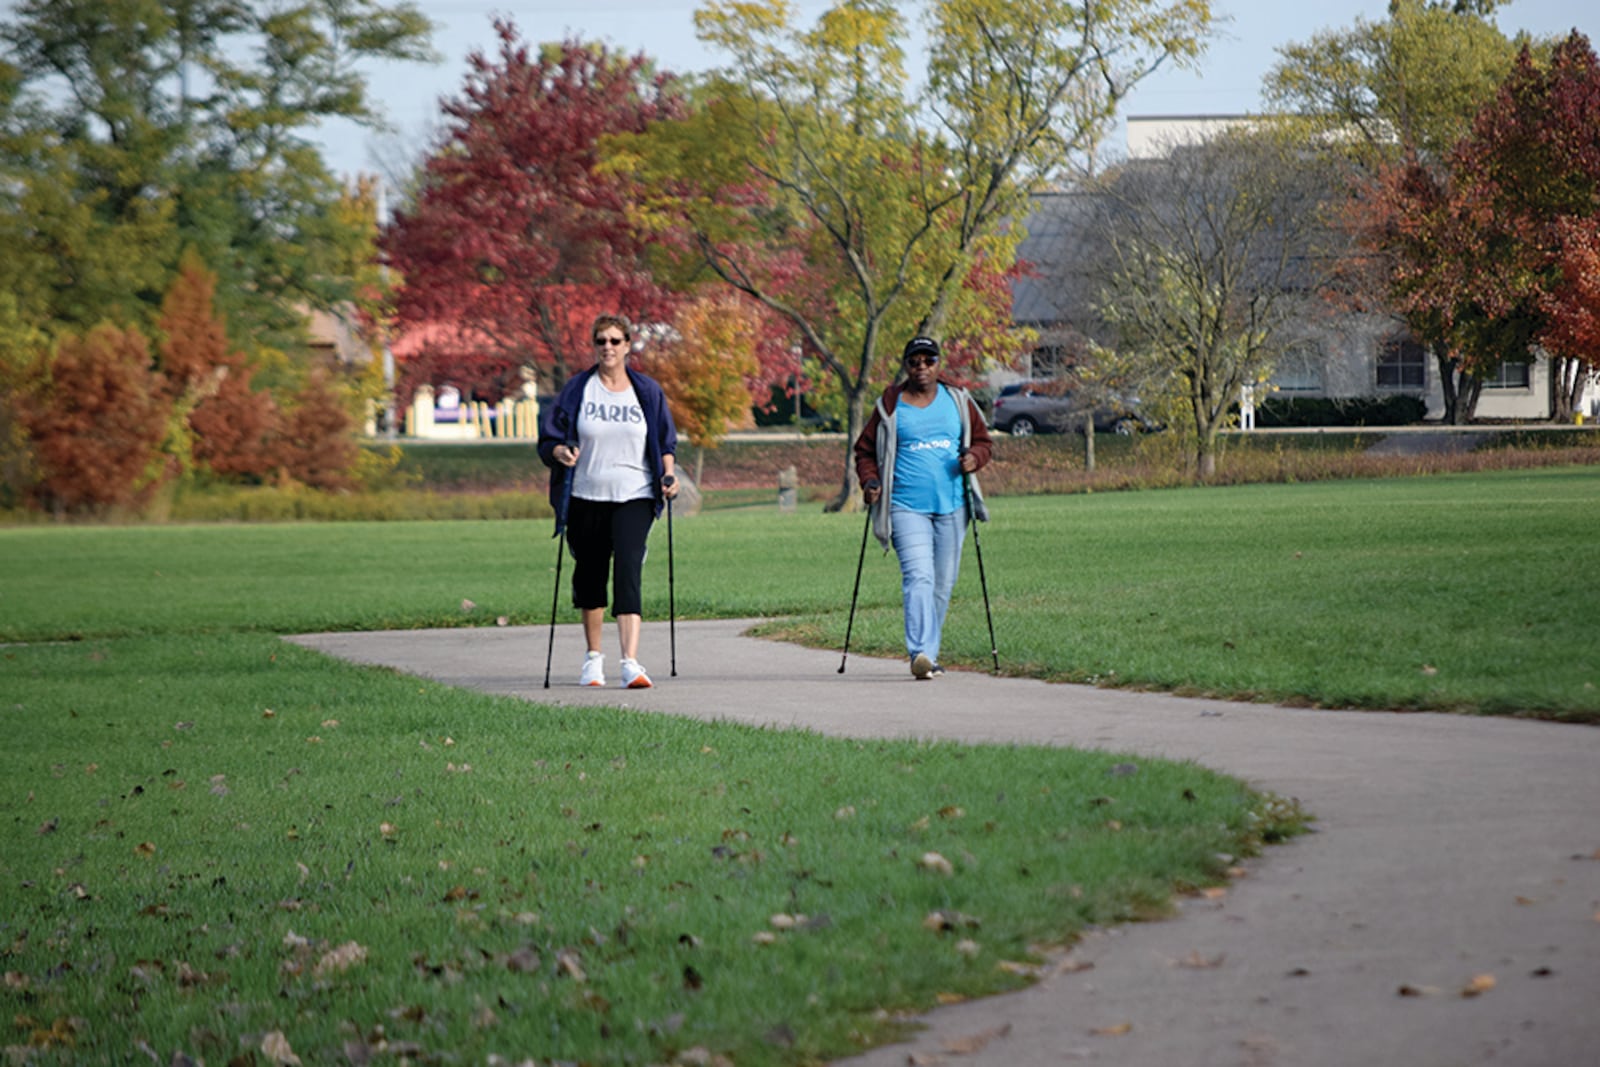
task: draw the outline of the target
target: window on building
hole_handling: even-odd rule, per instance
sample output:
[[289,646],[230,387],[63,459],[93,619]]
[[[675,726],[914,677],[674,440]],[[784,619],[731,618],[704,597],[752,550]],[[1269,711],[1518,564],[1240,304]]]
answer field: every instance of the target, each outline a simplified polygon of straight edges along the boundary
[[1496,374],[1485,379],[1484,389],[1517,389],[1526,390],[1531,387],[1531,364],[1524,362],[1512,362],[1508,361],[1501,364]]
[[1321,392],[1324,387],[1322,370],[1323,358],[1320,346],[1313,342],[1304,342],[1295,345],[1286,351],[1277,363],[1269,383],[1273,391],[1305,393]]
[[1376,384],[1379,389],[1423,389],[1426,384],[1426,352],[1420,344],[1408,338],[1392,338],[1383,342],[1378,355]]

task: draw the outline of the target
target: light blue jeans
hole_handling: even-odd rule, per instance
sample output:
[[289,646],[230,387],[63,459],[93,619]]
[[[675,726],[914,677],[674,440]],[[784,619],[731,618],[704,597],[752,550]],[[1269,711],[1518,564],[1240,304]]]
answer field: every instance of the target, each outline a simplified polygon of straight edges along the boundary
[[953,589],[958,577],[966,524],[964,507],[945,515],[933,515],[895,507],[891,512],[892,542],[901,566],[905,638],[908,656],[912,658],[921,652],[938,664],[944,622]]

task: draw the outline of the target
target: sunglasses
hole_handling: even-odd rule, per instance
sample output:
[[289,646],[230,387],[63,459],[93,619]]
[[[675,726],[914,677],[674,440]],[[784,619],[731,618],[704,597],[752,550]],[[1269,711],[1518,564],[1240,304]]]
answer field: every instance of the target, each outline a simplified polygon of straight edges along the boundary
[[594,345],[602,347],[609,346],[617,346],[624,345],[628,342],[625,338],[613,337],[597,337],[593,341]]
[[904,363],[906,367],[929,367],[936,366],[939,361],[939,357],[931,355],[916,355],[905,358]]

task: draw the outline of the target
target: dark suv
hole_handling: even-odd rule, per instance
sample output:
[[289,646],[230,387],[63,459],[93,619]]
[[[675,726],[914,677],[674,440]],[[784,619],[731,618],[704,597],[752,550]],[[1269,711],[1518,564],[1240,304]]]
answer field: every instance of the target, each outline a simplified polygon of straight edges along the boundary
[[[1069,385],[1062,380],[1034,380],[1014,383],[1004,386],[993,402],[991,425],[1014,436],[1028,436],[1038,432],[1079,431],[1082,423],[1082,409]],[[1093,410],[1095,431],[1127,434],[1154,427],[1138,413],[1137,401],[1114,397]]]

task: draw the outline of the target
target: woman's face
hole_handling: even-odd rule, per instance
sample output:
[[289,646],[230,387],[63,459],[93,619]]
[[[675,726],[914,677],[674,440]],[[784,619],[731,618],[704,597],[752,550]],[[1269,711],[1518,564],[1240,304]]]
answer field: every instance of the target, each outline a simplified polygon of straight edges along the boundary
[[921,351],[903,359],[903,366],[908,385],[916,391],[921,391],[932,387],[937,380],[938,366],[938,356]]
[[604,370],[614,370],[624,365],[630,349],[630,344],[619,328],[609,325],[596,332],[593,339],[595,349],[597,366]]

